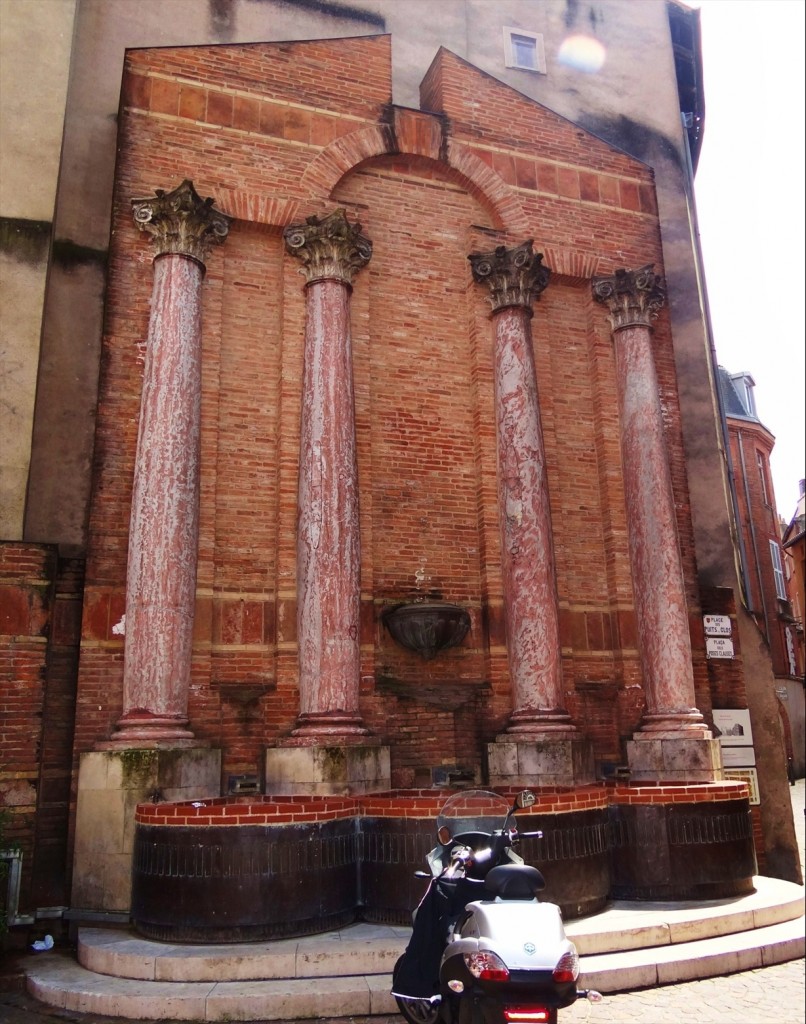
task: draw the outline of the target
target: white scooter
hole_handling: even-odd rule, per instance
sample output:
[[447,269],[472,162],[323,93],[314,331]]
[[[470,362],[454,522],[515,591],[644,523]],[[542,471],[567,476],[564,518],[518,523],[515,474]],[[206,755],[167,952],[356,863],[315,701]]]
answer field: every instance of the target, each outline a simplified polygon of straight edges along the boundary
[[[437,820],[439,845],[426,856],[430,872],[417,872],[418,877],[429,878],[428,890],[413,915],[413,933],[408,947],[395,966],[392,991],[402,1015],[411,1024],[556,1024],[558,1011],[583,996],[596,1003],[603,997],[596,991],[576,991],[580,960],[574,945],[566,936],[558,906],[537,901],[537,893],[546,886],[542,875],[512,850],[519,837],[513,817],[515,810],[534,804],[535,796],[527,790],[518,795],[512,808],[502,796],[479,789],[455,793],[444,805]],[[538,831],[523,836],[541,836]]]

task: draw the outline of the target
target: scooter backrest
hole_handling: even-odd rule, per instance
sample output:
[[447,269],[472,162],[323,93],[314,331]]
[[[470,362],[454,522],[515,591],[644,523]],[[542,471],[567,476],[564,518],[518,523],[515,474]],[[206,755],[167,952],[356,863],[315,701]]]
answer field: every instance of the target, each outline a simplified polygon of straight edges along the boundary
[[489,871],[485,879],[485,889],[504,899],[531,899],[546,887],[544,878],[539,870],[529,865],[508,864],[497,866]]

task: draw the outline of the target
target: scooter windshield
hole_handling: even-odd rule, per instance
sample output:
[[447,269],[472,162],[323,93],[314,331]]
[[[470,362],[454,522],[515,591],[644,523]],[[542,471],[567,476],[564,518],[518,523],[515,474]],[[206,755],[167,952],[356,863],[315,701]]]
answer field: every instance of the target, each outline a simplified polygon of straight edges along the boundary
[[510,809],[510,804],[503,796],[489,791],[477,790],[470,790],[457,793],[450,797],[443,806],[437,819],[437,832],[446,828],[452,841],[463,835],[478,833],[490,835],[505,827]]

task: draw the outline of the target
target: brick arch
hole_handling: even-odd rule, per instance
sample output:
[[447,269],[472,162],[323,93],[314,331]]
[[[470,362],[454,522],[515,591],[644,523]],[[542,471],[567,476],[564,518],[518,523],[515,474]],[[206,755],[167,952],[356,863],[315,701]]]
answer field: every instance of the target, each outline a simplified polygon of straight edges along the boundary
[[447,164],[451,167],[455,180],[462,182],[467,189],[491,215],[494,225],[507,233],[518,244],[530,236],[530,226],[519,200],[504,180],[466,146],[450,139],[447,146]]
[[528,236],[528,224],[520,202],[502,178],[462,143],[443,138],[442,120],[419,112],[395,110],[394,127],[387,125],[375,125],[360,129],[332,142],[309,165],[301,179],[302,189],[313,199],[328,200],[342,179],[361,164],[376,157],[402,154],[426,157],[448,168],[450,178],[467,190],[489,213],[494,227],[521,241]]

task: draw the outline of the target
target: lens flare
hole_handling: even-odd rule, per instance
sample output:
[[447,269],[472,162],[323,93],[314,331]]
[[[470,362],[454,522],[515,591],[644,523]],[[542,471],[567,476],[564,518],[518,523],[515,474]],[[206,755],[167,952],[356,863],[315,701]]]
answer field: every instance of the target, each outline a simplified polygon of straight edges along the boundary
[[583,35],[572,35],[563,41],[558,52],[558,61],[567,66],[588,73],[595,73],[602,69],[606,59],[606,49],[597,39]]

